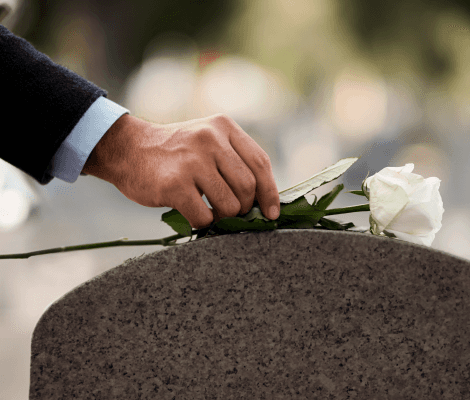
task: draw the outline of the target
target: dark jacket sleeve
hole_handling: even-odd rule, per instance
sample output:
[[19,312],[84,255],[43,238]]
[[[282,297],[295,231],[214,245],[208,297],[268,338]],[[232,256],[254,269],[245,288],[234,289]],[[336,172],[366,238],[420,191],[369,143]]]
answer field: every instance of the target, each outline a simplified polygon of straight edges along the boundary
[[64,67],[53,62],[50,58],[36,50],[29,42],[13,34],[0,24],[0,85],[2,95],[0,129],[2,140],[0,147],[0,158],[18,168],[35,179],[44,186],[54,178],[46,172],[48,165],[61,144],[71,132],[86,111],[99,96],[107,96],[107,92]]

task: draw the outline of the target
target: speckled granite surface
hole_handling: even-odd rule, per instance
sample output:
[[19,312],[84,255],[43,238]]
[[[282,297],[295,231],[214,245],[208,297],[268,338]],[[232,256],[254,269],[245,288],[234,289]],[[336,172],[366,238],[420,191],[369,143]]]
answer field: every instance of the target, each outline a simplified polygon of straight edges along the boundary
[[277,230],[215,237],[171,247],[133,259],[81,285],[50,306],[38,323],[33,335],[32,347],[30,399],[398,399],[470,399],[470,263],[442,252],[395,240],[357,233],[310,230]]

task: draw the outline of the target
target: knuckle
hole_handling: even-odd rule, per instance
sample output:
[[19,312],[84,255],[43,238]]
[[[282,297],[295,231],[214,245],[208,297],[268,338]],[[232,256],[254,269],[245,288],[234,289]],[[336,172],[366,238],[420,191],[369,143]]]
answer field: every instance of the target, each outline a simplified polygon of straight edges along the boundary
[[249,174],[246,178],[243,179],[242,193],[244,202],[243,203],[244,206],[247,206],[247,203],[253,199],[256,191],[257,182],[253,174]]
[[256,189],[257,183],[256,179],[254,176],[250,171],[249,175],[248,173],[244,180],[244,189],[246,193],[246,194],[250,195],[254,193]]
[[194,162],[197,161],[198,165],[202,167],[201,163],[206,163],[207,158],[214,158],[216,154],[219,154],[225,151],[227,144],[227,139],[224,135],[223,131],[215,129],[217,128],[208,126],[199,129],[194,135],[192,146],[195,151],[195,157],[191,157],[191,169],[196,171]]
[[222,113],[216,113],[218,114],[213,115],[211,119],[215,122],[232,123],[233,121],[233,119],[226,114]]
[[194,131],[193,135],[196,141],[200,143],[205,145],[209,143],[213,142],[216,136],[216,133],[215,129],[210,126],[204,126]]
[[254,155],[252,160],[256,168],[261,169],[271,168],[271,163],[270,159],[268,155],[265,151],[261,149],[261,150]]
[[229,204],[223,206],[221,211],[219,212],[220,217],[234,217],[238,215],[240,213],[241,207],[240,203],[236,200],[237,201],[234,201]]

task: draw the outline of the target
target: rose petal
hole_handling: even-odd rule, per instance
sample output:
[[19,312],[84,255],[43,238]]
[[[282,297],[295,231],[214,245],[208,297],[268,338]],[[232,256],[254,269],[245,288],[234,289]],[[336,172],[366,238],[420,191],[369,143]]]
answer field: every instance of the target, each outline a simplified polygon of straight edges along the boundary
[[431,216],[423,206],[421,203],[413,206],[408,206],[394,219],[387,225],[385,229],[390,230],[395,230],[413,235],[425,235],[431,233],[437,228],[433,222],[434,222]]
[[440,185],[440,180],[436,178],[429,178],[419,183],[413,184],[412,191],[408,192],[409,197],[412,204],[416,204],[420,202],[427,202],[437,200],[439,187]]
[[377,180],[386,183],[390,185],[399,185],[403,187],[404,185],[408,185],[408,181],[405,176],[397,173],[393,171],[387,169],[383,171],[376,175]]
[[410,242],[427,246],[431,246],[432,243],[435,237],[435,233],[430,233],[426,235],[412,235],[399,231],[398,231],[387,229],[387,232],[393,233],[398,239]]
[[424,182],[424,178],[420,175],[409,173],[398,173],[394,171],[390,168],[386,168],[377,174],[372,177],[379,181],[386,183],[390,185],[398,185],[404,189],[407,194],[412,193],[416,185],[420,185]]
[[389,185],[383,182],[373,180],[371,183],[370,192],[370,210],[372,215],[378,226],[380,232],[382,232],[399,213],[405,208],[409,201],[405,191],[399,185]]
[[442,216],[444,211],[443,204],[439,191],[440,180],[436,178],[428,178],[423,184],[416,187],[414,192],[409,195],[410,199],[409,207],[419,206],[428,217],[436,232],[442,227],[441,220],[442,222]]

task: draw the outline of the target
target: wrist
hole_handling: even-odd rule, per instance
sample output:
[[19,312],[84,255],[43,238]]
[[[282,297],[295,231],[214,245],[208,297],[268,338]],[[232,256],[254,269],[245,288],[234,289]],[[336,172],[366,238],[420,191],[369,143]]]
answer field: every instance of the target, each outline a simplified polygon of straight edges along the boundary
[[134,118],[128,114],[124,114],[114,122],[114,123],[106,132],[91,152],[82,170],[83,173],[94,176],[112,183],[114,183],[120,174],[120,166],[124,157],[124,152],[127,146],[125,145],[130,127]]

